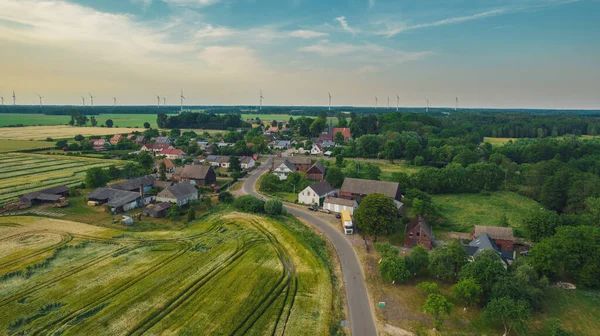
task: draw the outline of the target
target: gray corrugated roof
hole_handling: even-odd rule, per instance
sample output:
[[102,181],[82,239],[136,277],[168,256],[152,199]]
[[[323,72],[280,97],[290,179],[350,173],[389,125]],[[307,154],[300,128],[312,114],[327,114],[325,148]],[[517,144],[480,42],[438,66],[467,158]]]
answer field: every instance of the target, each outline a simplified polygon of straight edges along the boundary
[[190,195],[197,194],[197,189],[192,184],[185,182],[172,186],[160,192],[157,196],[166,198],[175,197],[176,199],[189,197]]
[[125,190],[130,191],[138,189],[142,186],[144,187],[148,186],[152,186],[156,178],[150,174],[146,176],[142,177],[124,181],[116,184],[109,185],[110,188],[118,190]]
[[313,168],[314,168],[318,169],[321,173],[325,174],[326,170],[325,166],[319,161],[318,161],[312,166],[307,170],[309,171]]
[[366,195],[374,193],[381,193],[389,197],[395,198],[399,190],[399,184],[394,182],[386,182],[382,181],[368,180],[352,178],[345,178],[342,186],[340,191],[355,194]]
[[105,188],[97,188],[85,196],[85,198],[90,199],[104,200],[108,200],[115,192],[116,191],[115,189]]
[[293,164],[286,160],[285,160],[279,164],[280,165],[275,166],[275,169],[279,168],[281,165],[285,165],[287,168],[293,172],[296,171],[296,167]]
[[199,165],[185,165],[185,167],[181,170],[180,175],[181,178],[184,178],[196,180],[202,180],[206,179],[207,173],[213,169],[209,166]]
[[139,193],[122,190],[114,190],[114,191],[106,205],[110,207],[119,207],[133,202],[142,197]]
[[341,198],[331,197],[327,197],[324,202],[325,203],[335,204],[340,205],[352,207],[356,206],[355,205],[356,201],[352,200],[349,200]]
[[327,181],[321,181],[310,186],[310,187],[317,195],[322,196],[323,196],[335,190]]

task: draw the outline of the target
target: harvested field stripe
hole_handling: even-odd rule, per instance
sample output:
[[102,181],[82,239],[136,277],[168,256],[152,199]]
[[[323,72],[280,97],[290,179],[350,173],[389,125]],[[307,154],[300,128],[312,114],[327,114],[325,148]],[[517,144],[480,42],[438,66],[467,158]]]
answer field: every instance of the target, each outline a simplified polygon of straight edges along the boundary
[[[11,260],[11,261],[1,264],[0,265],[0,270],[9,266],[19,263],[24,260],[26,260],[39,255],[67,244],[72,240],[72,236],[70,234],[62,232],[44,231],[37,231],[39,232],[56,233],[60,234],[62,238],[60,242],[51,246],[42,249],[27,255],[17,258]],[[36,233],[32,231],[27,234]]]

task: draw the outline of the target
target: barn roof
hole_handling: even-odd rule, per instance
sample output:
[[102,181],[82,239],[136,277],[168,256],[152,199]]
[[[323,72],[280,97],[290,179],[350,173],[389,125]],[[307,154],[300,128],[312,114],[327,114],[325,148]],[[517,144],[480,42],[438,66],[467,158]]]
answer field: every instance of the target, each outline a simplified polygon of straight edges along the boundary
[[327,181],[322,181],[309,186],[317,195],[322,196],[323,196],[335,190]]
[[475,225],[473,233],[476,238],[486,233],[490,238],[494,239],[509,240],[514,240],[513,232],[512,228],[508,227],[501,227],[489,226]]
[[400,187],[398,183],[392,182],[377,181],[373,180],[368,180],[352,178],[345,178],[342,186],[340,191],[349,193],[362,195],[366,195],[374,193],[381,193],[389,197],[396,198]]
[[213,169],[209,166],[199,165],[185,165],[181,170],[179,174],[181,178],[185,178],[189,179],[200,180],[206,179],[207,174]]
[[108,187],[118,190],[126,190],[130,191],[133,190],[138,189],[143,186],[144,187],[153,185],[156,179],[153,175],[148,175],[143,177],[127,180],[122,182],[113,184]]
[[171,186],[161,192],[156,196],[168,198],[172,196],[178,199],[180,198],[184,198],[188,196],[198,192],[194,185],[190,183],[184,182],[179,184]]

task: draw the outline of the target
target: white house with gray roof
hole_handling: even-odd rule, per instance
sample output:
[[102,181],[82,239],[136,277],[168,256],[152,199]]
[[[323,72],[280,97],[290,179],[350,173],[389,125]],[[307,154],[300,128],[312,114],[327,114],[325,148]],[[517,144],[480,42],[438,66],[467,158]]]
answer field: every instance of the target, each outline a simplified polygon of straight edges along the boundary
[[312,205],[313,203],[318,205],[322,204],[322,200],[326,197],[334,194],[336,190],[326,181],[322,181],[307,187],[298,194],[299,203]]
[[198,200],[198,191],[194,185],[188,182],[183,182],[167,188],[159,193],[156,197],[156,202],[164,202],[175,203],[180,206],[188,203],[193,200]]
[[280,180],[286,180],[289,174],[290,174],[297,171],[296,166],[290,163],[290,162],[286,160],[282,162],[277,166],[276,166],[273,172]]

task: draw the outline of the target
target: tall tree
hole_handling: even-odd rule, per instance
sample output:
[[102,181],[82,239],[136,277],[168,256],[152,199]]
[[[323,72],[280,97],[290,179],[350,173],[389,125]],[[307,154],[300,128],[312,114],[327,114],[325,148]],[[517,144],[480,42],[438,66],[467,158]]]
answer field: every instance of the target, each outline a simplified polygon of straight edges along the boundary
[[113,127],[113,123],[112,119],[107,119],[105,123],[106,125],[106,127],[111,128]]
[[160,181],[165,181],[167,180],[166,171],[167,170],[166,165],[163,159],[159,165],[159,177]]
[[502,321],[504,328],[504,335],[508,335],[513,330],[521,334],[527,330],[527,321],[530,315],[530,312],[525,301],[519,301],[506,297],[496,299],[492,299],[487,305],[482,315],[486,319],[492,321],[498,320]]
[[241,172],[242,170],[241,163],[239,157],[235,156],[231,156],[229,162],[229,169],[227,170],[234,172]]
[[447,298],[440,294],[434,293],[429,295],[423,307],[423,310],[425,313],[433,315],[434,324],[437,329],[440,329],[443,322],[449,316],[452,311],[454,306]]
[[157,126],[162,129],[167,128],[168,124],[168,116],[164,113],[159,113],[157,117]]
[[374,193],[365,197],[362,201],[355,213],[355,218],[358,229],[364,234],[372,235],[375,242],[378,236],[392,234],[395,229],[395,225],[397,209],[392,199],[381,193]]
[[110,179],[107,173],[104,169],[99,167],[89,168],[86,172],[85,183],[87,188],[95,188],[104,187]]
[[464,265],[468,264],[468,256],[463,246],[457,241],[455,242],[435,248],[429,255],[429,269],[432,275],[443,280],[449,281],[454,279],[458,274]]

